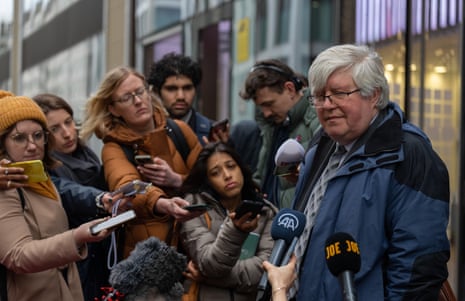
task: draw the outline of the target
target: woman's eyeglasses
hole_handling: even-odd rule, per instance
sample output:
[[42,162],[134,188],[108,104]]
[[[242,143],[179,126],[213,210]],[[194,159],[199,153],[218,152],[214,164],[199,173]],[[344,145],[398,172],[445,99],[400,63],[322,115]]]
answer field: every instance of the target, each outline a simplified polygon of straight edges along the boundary
[[19,132],[11,136],[10,137],[13,142],[18,146],[21,147],[25,147],[27,146],[29,142],[34,144],[38,146],[42,146],[47,142],[48,134],[47,136],[48,133],[42,130],[40,130],[31,134],[27,134]]
[[127,93],[121,96],[119,99],[113,101],[116,102],[117,102],[124,106],[129,106],[129,105],[134,103],[136,97],[139,97],[137,98],[141,99],[147,95],[147,91],[148,92],[146,87],[141,87],[132,92]]

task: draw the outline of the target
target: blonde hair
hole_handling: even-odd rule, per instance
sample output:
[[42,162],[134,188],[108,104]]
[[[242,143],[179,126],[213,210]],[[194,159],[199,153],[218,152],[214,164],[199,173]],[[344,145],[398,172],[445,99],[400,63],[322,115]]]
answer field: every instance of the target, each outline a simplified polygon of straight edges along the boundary
[[[110,130],[114,128],[117,123],[124,124],[124,120],[111,114],[107,107],[113,103],[113,97],[116,90],[130,75],[134,75],[139,78],[147,85],[144,75],[129,67],[120,66],[111,70],[106,74],[95,95],[88,100],[86,106],[86,114],[80,133],[81,139],[88,140],[93,133],[100,139],[104,138]],[[153,106],[166,114],[166,110],[162,106],[161,101],[156,98],[155,94],[149,90],[149,94],[151,97]]]

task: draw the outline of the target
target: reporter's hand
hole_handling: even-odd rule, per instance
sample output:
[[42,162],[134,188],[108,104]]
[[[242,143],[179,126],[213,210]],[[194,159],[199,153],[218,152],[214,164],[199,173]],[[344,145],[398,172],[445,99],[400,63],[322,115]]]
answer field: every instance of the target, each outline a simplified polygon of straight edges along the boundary
[[229,215],[229,216],[232,220],[235,227],[244,232],[251,232],[256,229],[260,215],[258,214],[255,218],[251,218],[252,214],[251,212],[248,212],[238,219],[235,218],[236,213],[232,211]]
[[6,159],[0,159],[0,189],[4,190],[11,189],[15,189],[21,187],[26,187],[28,186],[27,182],[28,176],[24,174],[24,169],[20,167],[10,167],[4,166],[12,162]]
[[182,184],[182,179],[181,175],[172,170],[169,164],[164,160],[158,157],[153,159],[153,163],[145,164],[137,166],[138,171],[149,181],[158,186],[171,187],[179,188]]
[[295,269],[296,263],[296,257],[294,254],[287,265],[278,267],[272,264],[268,261],[263,261],[263,267],[267,273],[268,279],[272,287],[272,291],[281,288],[285,288],[284,292],[288,290],[293,284],[297,276]]
[[122,200],[118,203],[117,214],[119,214],[128,210],[132,208],[132,201],[135,197],[137,195],[127,196],[125,197],[123,193],[121,192],[114,194],[113,194],[109,192],[103,195],[102,200],[103,205],[105,209],[109,214],[113,214],[113,208],[116,204],[118,200]]
[[173,216],[176,220],[180,222],[184,222],[191,219],[199,216],[203,214],[203,211],[189,211],[182,208],[183,207],[189,205],[189,202],[179,197],[174,197],[172,198],[159,198],[156,204],[155,208],[157,212]]
[[185,272],[183,272],[183,274],[185,277],[194,281],[201,282],[205,279],[201,273],[197,265],[191,260],[188,263],[187,268]]
[[97,242],[102,240],[112,233],[112,231],[107,229],[99,232],[95,235],[92,235],[90,229],[93,225],[100,223],[104,221],[110,217],[106,217],[108,218],[104,218],[93,220],[89,222],[82,224],[78,227],[73,230],[73,235],[77,246],[80,246],[86,243],[93,242]]
[[225,130],[224,131],[220,129],[212,133],[211,139],[210,139],[206,136],[202,136],[202,140],[204,144],[208,144],[208,143],[221,141],[223,143],[227,143],[229,140],[230,133],[230,129],[229,122]]
[[293,173],[283,176],[281,176],[289,182],[293,184],[297,184],[298,179],[299,175],[298,171],[297,173]]

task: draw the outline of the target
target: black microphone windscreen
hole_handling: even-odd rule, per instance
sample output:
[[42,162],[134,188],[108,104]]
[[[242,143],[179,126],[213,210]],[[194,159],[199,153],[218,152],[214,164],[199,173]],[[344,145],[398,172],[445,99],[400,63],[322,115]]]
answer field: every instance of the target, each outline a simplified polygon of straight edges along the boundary
[[182,295],[183,291],[181,283],[183,277],[183,273],[187,267],[187,260],[185,255],[179,253],[172,247],[161,241],[155,237],[151,237],[143,241],[138,242],[135,248],[127,258],[119,262],[111,271],[109,279],[110,284],[116,289],[126,295],[133,295],[144,294],[151,288],[157,288],[159,292],[163,294]]
[[355,273],[360,270],[361,262],[360,253],[357,242],[355,240],[350,234],[342,232],[335,233],[326,240],[325,255],[327,264],[329,269],[333,275],[337,277],[341,272],[346,271],[351,271]]
[[271,229],[271,235],[274,240],[278,240],[280,239],[285,240],[287,244],[291,243],[294,237],[297,237],[301,235],[305,227],[306,221],[305,215],[301,212],[287,208],[284,208],[278,212],[273,221]]

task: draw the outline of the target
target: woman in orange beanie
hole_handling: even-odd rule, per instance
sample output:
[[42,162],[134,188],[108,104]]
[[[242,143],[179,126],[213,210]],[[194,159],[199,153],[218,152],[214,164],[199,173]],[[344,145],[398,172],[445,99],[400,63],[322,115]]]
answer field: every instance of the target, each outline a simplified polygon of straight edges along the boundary
[[[28,183],[24,188],[0,190],[0,259],[0,263],[6,267],[6,285],[0,293],[6,293],[9,300],[83,300],[81,285],[75,262],[87,256],[86,242],[101,241],[110,233],[107,229],[94,236],[90,234],[89,227],[101,221],[97,220],[86,223],[72,230],[68,230],[68,220],[55,187],[49,177],[45,180]],[[40,160],[48,170],[57,163],[50,155],[50,151],[53,146],[53,137],[48,136],[46,118],[39,106],[28,97],[16,96],[9,92],[0,90],[0,157],[13,162]],[[9,168],[3,169],[3,173],[8,173]]]

